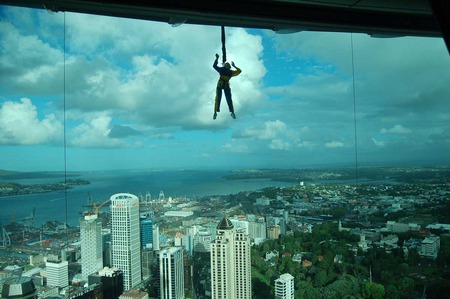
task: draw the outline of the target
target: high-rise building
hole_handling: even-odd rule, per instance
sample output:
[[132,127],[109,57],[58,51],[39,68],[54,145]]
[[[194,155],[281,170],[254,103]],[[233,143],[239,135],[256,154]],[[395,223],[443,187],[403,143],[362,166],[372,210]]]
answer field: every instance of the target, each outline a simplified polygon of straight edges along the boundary
[[211,244],[212,239],[212,235],[209,231],[205,229],[200,229],[197,233],[194,238],[194,251],[197,252],[210,252],[211,248],[210,244]]
[[280,277],[279,278],[275,280],[275,299],[294,299],[294,278],[291,274],[287,273],[280,275]]
[[89,275],[88,281],[89,285],[98,284],[102,286],[103,298],[107,299],[117,299],[123,292],[123,274],[121,270],[115,269],[105,267],[96,274]]
[[184,299],[184,274],[183,251],[182,247],[170,247],[162,249],[159,253],[159,291],[161,299]]
[[112,261],[113,267],[122,271],[124,280],[124,290],[127,291],[141,282],[141,255],[139,213],[139,199],[135,195],[127,193],[118,193],[110,197],[111,203],[111,224],[112,246]]
[[429,234],[423,241],[422,239],[421,245],[419,249],[419,255],[435,259],[437,258],[440,248],[440,236]]
[[154,265],[154,261],[155,251],[154,251],[150,249],[143,249],[142,252],[142,276],[144,280],[148,278],[152,275],[152,270]]
[[194,238],[192,235],[188,234],[183,237],[183,246],[188,255],[191,256],[193,255],[194,245]]
[[267,228],[267,235],[269,239],[278,239],[280,234],[280,226],[278,225],[274,225]]
[[177,232],[174,239],[174,246],[179,247],[183,247],[184,245],[183,243],[185,235],[179,232]]
[[110,267],[112,266],[112,261],[111,242],[112,244],[111,237],[111,230],[109,229],[103,228],[102,231],[102,248],[103,262],[103,266]]
[[254,221],[249,221],[249,237],[257,244],[267,239],[267,233],[266,222],[262,219],[258,219]]
[[153,222],[151,218],[141,218],[141,241],[142,249],[152,249],[153,247]]
[[81,254],[81,270],[83,278],[88,279],[88,275],[95,273],[103,268],[103,259],[102,232],[102,224],[100,220],[97,216],[97,214],[87,214],[80,221]]
[[158,250],[160,249],[160,241],[159,226],[157,225],[153,225],[153,250],[157,251]]
[[287,222],[284,218],[280,218],[279,221],[280,230],[280,234],[285,235],[286,235],[287,229]]
[[62,261],[58,260],[60,261],[47,261],[46,263],[47,285],[62,288],[68,286],[69,275],[68,274],[68,262],[66,261]]
[[231,298],[250,299],[252,294],[251,285],[251,266],[250,243],[249,237],[244,230],[236,230],[231,222],[228,218],[224,217],[219,223],[217,227],[217,232],[215,240],[211,244],[211,251],[210,255],[211,263],[211,299],[226,299]]

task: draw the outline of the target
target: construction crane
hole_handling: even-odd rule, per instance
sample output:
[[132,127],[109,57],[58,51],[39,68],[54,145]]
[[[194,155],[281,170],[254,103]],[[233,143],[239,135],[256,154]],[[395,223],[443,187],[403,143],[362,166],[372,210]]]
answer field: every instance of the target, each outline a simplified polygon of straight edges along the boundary
[[94,203],[86,205],[83,205],[83,207],[92,207],[94,211],[95,215],[98,215],[98,212],[99,208],[100,208],[106,204],[110,202],[109,198],[108,200],[105,201],[100,203]]

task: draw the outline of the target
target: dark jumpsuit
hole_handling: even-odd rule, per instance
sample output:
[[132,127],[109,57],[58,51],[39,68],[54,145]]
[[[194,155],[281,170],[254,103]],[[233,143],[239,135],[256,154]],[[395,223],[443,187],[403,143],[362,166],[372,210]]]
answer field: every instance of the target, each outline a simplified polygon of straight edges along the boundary
[[220,75],[217,85],[216,90],[216,94],[214,110],[215,113],[220,111],[220,106],[222,95],[222,89],[224,92],[229,109],[230,112],[234,113],[234,109],[232,99],[231,91],[229,81],[233,77],[239,75],[242,70],[236,67],[235,66],[236,70],[227,69],[226,67],[217,67],[218,61],[217,57],[214,62],[213,67]]

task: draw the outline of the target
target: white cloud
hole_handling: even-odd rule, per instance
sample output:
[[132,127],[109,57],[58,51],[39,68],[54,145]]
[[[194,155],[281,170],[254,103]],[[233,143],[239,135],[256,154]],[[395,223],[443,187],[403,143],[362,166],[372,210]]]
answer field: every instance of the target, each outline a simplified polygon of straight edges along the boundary
[[270,140],[278,138],[278,136],[288,133],[287,125],[283,122],[279,120],[273,121],[268,121],[258,127],[254,127],[246,128],[234,134],[234,137],[239,138],[250,138],[262,140]]
[[0,22],[0,80],[4,88],[11,89],[15,91],[19,90],[24,95],[30,97],[44,92],[46,94],[63,91],[63,53],[35,35],[24,35],[15,27],[11,24],[6,22]]
[[357,102],[359,109],[366,108],[378,113],[380,118],[390,115],[399,118],[399,111],[404,112],[411,111],[422,114],[427,111],[433,111],[442,115],[442,106],[449,106],[447,99],[450,92],[450,79],[448,53],[441,38],[406,37],[386,39],[371,37],[365,34],[303,32],[298,34],[284,35],[271,35],[275,42],[279,55],[284,55],[288,59],[307,62],[300,72],[305,73],[316,73],[314,66],[332,65],[325,71],[339,73],[347,78],[354,76]]
[[287,151],[291,149],[291,145],[289,143],[279,139],[274,139],[273,141],[272,139],[270,146],[268,146],[272,149],[279,150],[285,150]]
[[344,143],[339,141],[333,141],[325,143],[325,147],[330,148],[337,148],[344,147]]
[[[163,23],[70,13],[66,17],[66,41],[65,66],[62,51],[53,43],[45,42],[50,36],[39,31],[34,36],[24,36],[12,23],[2,22],[0,30],[6,33],[1,39],[2,78],[9,88],[20,88],[20,93],[33,94],[39,89],[54,95],[63,93],[64,81],[63,71],[65,67],[67,109],[83,111],[108,111],[113,118],[119,117],[126,122],[133,122],[156,127],[176,126],[186,129],[198,129],[223,128],[224,120],[212,121],[212,112],[218,75],[212,67],[215,52],[221,53],[220,27],[185,25],[175,28]],[[255,108],[264,97],[260,89],[261,81],[266,71],[261,57],[263,49],[261,37],[239,28],[227,28],[227,51],[229,60],[233,60],[244,72],[231,82],[236,114]],[[62,32],[61,18],[46,15],[44,11],[37,11],[43,18],[36,19],[26,10],[22,11],[36,22],[35,26],[56,27]]]
[[121,147],[125,147],[127,144],[121,139],[114,138],[110,138],[109,135],[111,131],[110,127],[112,118],[105,113],[99,113],[89,117],[91,118],[74,128],[70,133],[70,137],[68,140],[71,146],[77,147],[100,148]]
[[[101,48],[103,56],[108,57],[104,65],[97,66],[97,60],[92,60],[91,67],[85,68],[87,74],[78,78],[96,77],[88,74],[99,68],[106,67],[116,72],[106,80],[101,80],[102,85],[87,80],[83,81],[84,88],[79,89],[77,100],[97,109],[125,109],[130,113],[121,115],[149,125],[160,126],[177,125],[186,128],[206,128],[224,122],[220,118],[214,124],[211,119],[214,104],[215,88],[218,76],[212,67],[215,52],[220,52],[220,28],[213,27],[185,25],[173,28],[166,24],[131,20],[127,20],[124,27],[122,20],[101,17],[100,24],[96,29],[90,29],[97,26],[98,18],[84,15],[75,18],[82,18],[83,22],[74,22],[70,24],[72,37],[78,51],[96,53]],[[262,52],[262,42],[260,37],[248,34],[244,29],[229,28],[227,32],[227,51],[229,60],[234,60],[243,71],[240,76],[231,80],[234,103],[238,115],[241,110],[254,106],[263,98],[258,86],[266,71],[259,57]],[[120,61],[128,62],[132,68],[116,68],[121,65],[111,66],[120,54]],[[224,100],[222,108],[227,108]],[[145,39],[135,38],[144,35]],[[94,42],[85,49],[91,40]],[[100,88],[100,92],[92,93]],[[96,88],[90,88],[94,83]],[[77,105],[84,109],[88,107]]]
[[371,139],[374,144],[376,145],[374,146],[381,147],[385,147],[386,143],[385,141],[379,141],[374,138]]
[[56,118],[54,114],[49,114],[44,116],[43,119],[39,119],[36,105],[32,104],[31,100],[27,98],[22,98],[19,102],[7,101],[2,104],[0,111],[0,145],[33,145],[47,143],[53,143],[58,141],[62,142],[63,136],[63,128],[61,123]]
[[302,140],[297,140],[295,143],[297,147],[302,148],[314,148],[316,145],[310,141]]
[[220,147],[223,152],[240,153],[247,153],[249,152],[249,148],[247,145],[243,144],[229,143],[227,143]]
[[413,131],[411,130],[406,128],[401,125],[395,125],[391,128],[387,129],[384,128],[380,130],[380,133],[385,134],[409,134]]

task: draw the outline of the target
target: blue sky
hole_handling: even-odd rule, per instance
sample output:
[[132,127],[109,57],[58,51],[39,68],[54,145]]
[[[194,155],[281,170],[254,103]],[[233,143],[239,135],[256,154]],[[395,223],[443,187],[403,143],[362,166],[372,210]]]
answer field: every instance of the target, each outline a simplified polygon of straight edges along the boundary
[[144,168],[259,168],[273,167],[291,168],[355,163],[357,151],[359,165],[432,164],[448,164],[450,159],[450,57],[442,39],[414,37],[388,38],[373,38],[364,34],[304,32],[282,35],[266,30],[227,28],[227,56],[244,72],[231,80],[232,90],[237,119],[231,119],[224,100],[217,120],[212,120],[215,89],[218,75],[212,67],[215,53],[221,54],[220,27],[187,25],[176,27],[163,23],[71,13],[53,13],[42,10],[0,6],[0,169],[24,171],[45,170],[63,170],[66,164],[68,171]]

